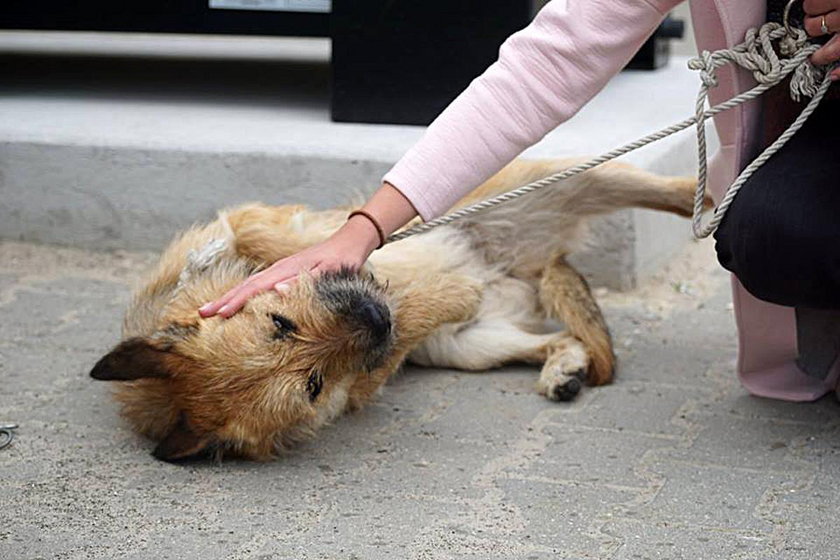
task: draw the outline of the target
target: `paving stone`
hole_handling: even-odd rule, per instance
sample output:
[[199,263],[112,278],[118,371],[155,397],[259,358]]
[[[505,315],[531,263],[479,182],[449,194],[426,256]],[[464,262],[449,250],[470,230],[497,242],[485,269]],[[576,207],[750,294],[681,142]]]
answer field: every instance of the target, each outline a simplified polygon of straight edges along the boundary
[[18,284],[19,275],[5,272],[0,272],[0,306],[3,302],[2,296],[6,291]]
[[629,382],[620,378],[615,384],[598,389],[587,408],[574,420],[576,424],[595,427],[603,427],[611,430],[643,433],[668,436],[677,438],[685,436],[687,428],[684,409],[688,410],[705,397],[708,400],[712,395],[710,390],[694,388],[690,389],[650,383]]
[[508,479],[500,482],[499,486],[505,493],[505,502],[516,506],[516,512],[523,529],[512,534],[518,541],[536,544],[561,557],[597,556],[611,551],[616,543],[611,536],[596,530],[601,516],[611,511],[614,506],[632,500],[638,493],[634,491],[561,484],[549,484],[527,480]]
[[742,558],[750,553],[762,554],[766,552],[768,543],[772,540],[770,534],[750,531],[724,530],[676,524],[669,521],[647,522],[625,519],[616,519],[606,524],[603,531],[614,536],[621,541],[621,546],[612,558],[616,560],[682,560]]
[[793,473],[764,472],[716,466],[703,466],[684,462],[664,461],[649,465],[646,470],[661,478],[662,486],[653,499],[642,505],[628,508],[626,517],[655,521],[665,521],[682,525],[711,527],[720,529],[770,531],[770,523],[759,516],[766,490],[794,483],[798,476]]
[[837,519],[837,513],[836,502],[829,504],[802,505],[795,507],[787,507],[780,511],[776,512],[785,525],[786,538],[773,554],[772,558],[781,560],[796,559],[832,560],[837,559],[837,552],[840,548],[840,535],[836,529]]
[[[66,296],[76,299],[82,298],[86,300],[91,299],[100,301],[113,301],[124,305],[128,302],[129,296],[126,283],[109,280],[102,280],[90,277],[68,276],[63,276],[56,280],[49,277],[42,279],[32,279],[27,285],[26,289],[33,292]],[[92,302],[84,301],[84,305],[90,305]]]
[[650,437],[642,435],[578,427],[553,425],[543,429],[550,438],[549,444],[530,465],[517,471],[522,476],[567,483],[581,483],[590,485],[644,489],[650,485],[650,476],[636,469],[646,453],[674,446],[675,440]]
[[92,366],[101,355],[99,349],[57,348],[51,343],[36,342],[32,345],[21,343],[16,344],[0,343],[0,375],[4,380],[5,387],[10,393],[20,390],[38,390],[43,392],[66,391],[69,387],[78,388],[87,388],[91,385],[88,373]]
[[804,439],[823,432],[824,428],[811,424],[787,423],[779,423],[769,419],[748,419],[730,415],[718,415],[690,414],[687,418],[689,422],[703,427],[689,447],[677,448],[666,451],[663,455],[674,459],[712,465],[724,465],[739,468],[762,470],[789,471],[799,471],[803,469],[802,460],[794,454]]
[[774,422],[786,422],[805,423],[823,426],[837,422],[840,418],[840,405],[836,396],[832,394],[826,396],[814,403],[803,403],[785,402],[769,399],[752,397],[741,385],[733,384],[728,390],[721,401],[717,403],[705,403],[700,407],[708,410],[723,411],[740,417],[758,419],[764,419]]

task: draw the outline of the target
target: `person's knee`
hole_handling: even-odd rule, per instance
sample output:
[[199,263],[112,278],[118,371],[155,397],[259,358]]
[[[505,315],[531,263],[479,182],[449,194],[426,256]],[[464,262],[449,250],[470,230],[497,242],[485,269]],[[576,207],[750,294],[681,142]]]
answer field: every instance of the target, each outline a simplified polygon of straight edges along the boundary
[[779,227],[782,227],[781,220],[775,216],[772,208],[768,208],[759,200],[747,201],[746,193],[740,193],[731,206],[714,235],[717,257],[722,266],[737,275],[747,274],[753,266],[765,263],[773,252],[773,240]]
[[796,279],[806,267],[810,252],[806,249],[814,243],[806,239],[807,232],[793,225],[783,206],[768,203],[767,199],[759,200],[754,199],[738,205],[733,204],[715,235],[715,247],[720,264],[735,275],[749,292],[761,299],[777,303],[790,303],[796,299]]

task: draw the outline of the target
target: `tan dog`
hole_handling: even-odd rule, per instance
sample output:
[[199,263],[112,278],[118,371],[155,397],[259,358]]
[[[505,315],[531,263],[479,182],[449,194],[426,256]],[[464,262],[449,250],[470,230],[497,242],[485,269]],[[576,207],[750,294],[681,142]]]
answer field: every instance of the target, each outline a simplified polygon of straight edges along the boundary
[[[695,180],[659,177],[624,164],[607,164],[554,186],[461,221],[377,250],[363,272],[341,271],[299,281],[285,298],[269,292],[254,298],[232,319],[200,319],[196,310],[203,303],[215,299],[258,269],[326,238],[346,219],[348,209],[313,211],[301,206],[248,205],[221,213],[217,221],[187,231],[169,246],[145,285],[136,294],[124,322],[124,340],[97,363],[90,374],[96,379],[121,381],[115,393],[124,415],[140,433],[160,442],[153,455],[171,461],[212,453],[267,460],[281,447],[309,435],[346,410],[364,406],[406,358],[417,364],[483,371],[512,361],[542,365],[536,391],[553,400],[569,400],[579,392],[582,380],[593,386],[611,382],[615,362],[609,332],[585,281],[565,260],[581,235],[585,218],[624,207],[639,206],[690,215]],[[515,161],[460,203],[466,205],[545,176],[577,163],[568,161]],[[567,330],[548,332],[545,323],[548,318],[563,321]]]

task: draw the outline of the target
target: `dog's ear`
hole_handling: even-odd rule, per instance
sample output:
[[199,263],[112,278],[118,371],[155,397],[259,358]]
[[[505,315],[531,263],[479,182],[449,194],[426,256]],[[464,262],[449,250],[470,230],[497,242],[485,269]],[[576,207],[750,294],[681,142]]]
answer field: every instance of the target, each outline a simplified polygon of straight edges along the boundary
[[98,380],[117,381],[127,381],[145,378],[167,378],[171,376],[171,370],[175,356],[164,346],[147,338],[135,337],[126,340],[117,345],[114,349],[99,360],[90,372],[91,377]]
[[178,421],[174,428],[163,438],[152,453],[155,458],[169,462],[173,462],[199,458],[212,449],[213,440],[212,436],[197,434],[190,426],[185,414],[181,413]]

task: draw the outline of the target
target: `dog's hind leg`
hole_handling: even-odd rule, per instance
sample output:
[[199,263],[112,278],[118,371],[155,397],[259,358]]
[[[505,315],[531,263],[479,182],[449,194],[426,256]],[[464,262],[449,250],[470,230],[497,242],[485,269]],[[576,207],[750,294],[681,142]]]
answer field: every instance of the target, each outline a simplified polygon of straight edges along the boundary
[[541,334],[527,332],[511,322],[490,320],[477,322],[456,333],[449,332],[447,327],[428,339],[410,354],[409,360],[420,365],[446,367],[474,371],[482,371],[499,367],[508,363],[521,363],[544,364],[537,385],[537,391],[552,400],[571,400],[580,390],[582,381],[590,363],[589,355],[582,342],[565,331]]
[[[564,322],[567,328],[568,333],[581,342],[588,357],[588,367],[584,381],[591,385],[599,385],[609,383],[612,379],[615,366],[615,361],[610,334],[600,310],[592,295],[584,278],[568,264],[563,253],[556,253],[543,270],[539,288],[541,302],[548,316]],[[566,358],[554,357],[555,352],[566,353],[569,347],[566,342],[557,347],[556,351],[550,352],[542,376],[550,376],[555,375],[550,371],[556,362],[564,362]]]
[[578,339],[572,336],[567,332],[560,332],[545,345],[541,349],[545,357],[544,362],[537,385],[538,392],[551,400],[566,401],[573,399],[581,389],[581,383],[585,380],[587,371],[590,365],[590,357],[584,344]]
[[547,358],[546,350],[557,336],[556,332],[544,334],[527,332],[512,322],[502,319],[478,320],[466,325],[446,325],[429,337],[409,355],[409,360],[417,365],[450,368],[469,371],[482,371],[496,368],[509,363],[517,362],[533,364],[543,364]]
[[[610,162],[585,172],[570,181],[576,182],[576,187],[569,190],[571,195],[566,203],[566,212],[582,215],[594,215],[629,207],[639,207],[669,212],[686,217],[692,216],[694,197],[697,181],[692,177],[672,177],[655,174],[622,162]],[[708,194],[705,199],[705,207],[710,208],[713,204]]]
[[[672,177],[655,174],[622,162],[608,162],[602,165],[549,187],[527,198],[528,201],[536,201],[537,208],[551,207],[561,209],[565,214],[575,216],[596,215],[628,207],[641,207],[670,212],[685,216],[691,216],[697,179],[686,177]],[[455,207],[462,207],[515,188],[582,163],[583,159],[527,160],[517,159],[459,202]],[[705,202],[707,209],[713,204],[708,195]]]

